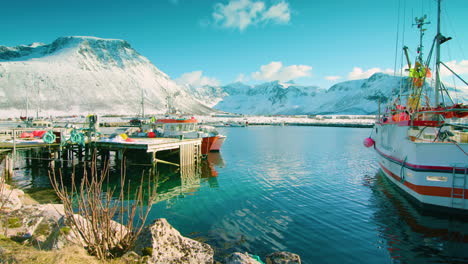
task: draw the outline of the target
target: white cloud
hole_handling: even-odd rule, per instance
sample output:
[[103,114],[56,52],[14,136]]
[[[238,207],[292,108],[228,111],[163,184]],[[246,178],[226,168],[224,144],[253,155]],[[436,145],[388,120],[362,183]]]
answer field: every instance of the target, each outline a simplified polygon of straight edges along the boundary
[[[452,61],[444,62],[446,65],[456,73],[459,75],[464,75],[468,74],[468,60],[462,60],[459,62],[458,62],[454,60]],[[442,77],[445,77],[453,75],[451,72],[442,65],[441,64],[441,69],[440,73]]]
[[195,87],[202,87],[206,85],[213,86],[218,86],[220,85],[220,81],[215,78],[204,76],[202,71],[192,71],[194,72],[185,73],[175,80],[178,84],[183,85],[189,85]]
[[263,1],[247,0],[231,0],[225,5],[219,2],[215,6],[215,10],[212,14],[215,24],[227,28],[235,28],[242,31],[249,26],[258,24],[271,22],[282,23],[287,23],[290,19],[290,13],[289,4],[283,1],[271,6],[268,9]]
[[272,81],[277,80],[283,82],[289,81],[297,78],[311,76],[311,72],[312,68],[311,66],[303,65],[293,65],[285,67],[283,65],[281,62],[272,62],[266,65],[262,65],[260,68],[260,71],[252,73],[252,78],[257,80],[261,80]]
[[243,74],[242,73],[240,74],[239,75],[234,82],[248,82],[249,80],[249,78]]
[[338,80],[342,78],[341,76],[326,76],[325,79],[330,81],[334,81]]
[[365,71],[362,68],[358,67],[354,67],[352,73],[351,71],[348,75],[348,79],[351,80],[363,79],[368,78],[374,74],[379,72],[389,74],[393,74],[393,70],[389,69],[383,70],[379,68],[372,68]]
[[265,12],[263,16],[263,20],[270,20],[282,23],[286,23],[289,22],[290,18],[290,12],[288,3],[284,2],[281,2],[277,4],[272,6]]

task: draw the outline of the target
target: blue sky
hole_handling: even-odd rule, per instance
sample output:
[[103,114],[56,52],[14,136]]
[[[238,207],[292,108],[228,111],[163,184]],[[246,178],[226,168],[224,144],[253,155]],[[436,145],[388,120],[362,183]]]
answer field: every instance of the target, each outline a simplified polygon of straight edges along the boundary
[[[86,0],[76,1],[48,0],[38,1],[26,0],[22,1],[3,1],[2,6],[0,45],[13,46],[35,42],[50,43],[58,37],[75,35],[125,39],[141,54],[150,59],[156,66],[174,79],[198,85],[205,84],[226,84],[239,80],[250,83],[255,83],[274,80],[286,81],[291,80],[301,84],[316,85],[327,88],[335,83],[351,79],[364,78],[377,71],[388,72],[393,71],[395,54],[397,30],[399,25],[399,52],[404,29],[405,43],[415,55],[417,32],[411,25],[416,17],[427,13],[432,24],[428,26],[426,52],[434,35],[436,0],[241,0]],[[462,74],[468,74],[468,0],[443,0],[445,20],[442,33],[455,38],[445,44],[451,49],[443,54],[445,61]],[[397,69],[401,66],[399,59]]]

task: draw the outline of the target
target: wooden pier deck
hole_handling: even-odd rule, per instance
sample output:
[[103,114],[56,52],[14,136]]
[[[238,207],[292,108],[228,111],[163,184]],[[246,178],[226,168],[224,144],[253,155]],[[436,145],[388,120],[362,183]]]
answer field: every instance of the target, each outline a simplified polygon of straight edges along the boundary
[[182,140],[173,138],[132,138],[133,142],[117,141],[107,141],[101,140],[93,142],[93,144],[96,148],[103,149],[115,150],[128,149],[134,149],[145,150],[148,152],[155,152],[159,151],[177,149],[181,146],[191,144],[201,144],[201,138],[197,139],[186,139]]
[[[154,164],[155,162],[169,163],[156,158],[156,153],[161,151],[178,150],[180,161],[178,165],[183,166],[199,162],[201,155],[201,150],[202,138],[192,139],[159,138],[132,138],[133,142],[119,141],[105,141],[101,140],[92,142],[93,147],[100,151],[116,151],[118,157],[122,156],[124,151],[131,150],[138,150],[153,154],[152,155]],[[168,164],[174,164],[173,162]]]
[[[115,152],[117,158],[120,159],[128,152],[135,151],[151,154],[153,164],[158,162],[181,166],[189,165],[200,161],[201,157],[201,150],[202,138],[192,139],[160,138],[134,138],[130,141],[101,138],[92,140],[81,146],[74,144],[63,146],[60,143],[62,136],[66,130],[71,130],[66,128],[46,128],[46,130],[52,130],[57,137],[57,142],[50,144],[46,143],[39,139],[24,139],[20,138],[21,133],[30,132],[41,128],[9,128],[0,130],[0,154],[4,154],[10,151],[14,153],[20,149],[41,149],[45,152],[49,152],[50,156],[56,157],[65,156],[65,160],[71,155],[77,155],[80,160],[91,153],[90,150],[95,150],[108,156],[111,152]],[[179,162],[178,164],[161,160],[156,158],[156,153],[162,151],[178,151],[179,157]]]
[[22,141],[20,142],[0,142],[0,152],[3,150],[10,150],[15,148],[18,149],[41,148],[48,147],[59,147],[61,143],[54,143],[50,144],[42,142],[34,141],[26,142],[28,141]]

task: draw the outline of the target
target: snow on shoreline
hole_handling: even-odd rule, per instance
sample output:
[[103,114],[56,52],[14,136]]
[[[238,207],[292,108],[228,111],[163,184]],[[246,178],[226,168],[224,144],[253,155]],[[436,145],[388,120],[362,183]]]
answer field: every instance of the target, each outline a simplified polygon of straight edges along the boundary
[[314,117],[300,116],[252,116],[232,117],[228,117],[196,116],[196,117],[200,122],[209,123],[221,123],[228,124],[232,123],[245,124],[271,124],[275,125],[286,124],[333,124],[344,124],[369,125],[373,125],[375,122],[375,116],[369,115],[319,115]]
[[[322,125],[340,125],[349,126],[353,125],[364,126],[372,126],[375,122],[375,116],[371,115],[335,115],[299,116],[201,116],[195,115],[194,117],[202,124],[222,126],[224,125],[228,126],[257,125]],[[85,120],[84,116],[78,116],[76,117],[71,117],[53,118],[54,122],[62,124],[67,123],[84,124]],[[128,122],[133,117],[99,117],[99,123],[121,123]],[[6,119],[0,121],[0,125],[4,127],[8,123],[12,124],[20,121],[18,120],[12,120],[8,121]],[[172,117],[170,118],[191,118],[191,116]],[[162,115],[157,115],[156,118],[166,118]]]

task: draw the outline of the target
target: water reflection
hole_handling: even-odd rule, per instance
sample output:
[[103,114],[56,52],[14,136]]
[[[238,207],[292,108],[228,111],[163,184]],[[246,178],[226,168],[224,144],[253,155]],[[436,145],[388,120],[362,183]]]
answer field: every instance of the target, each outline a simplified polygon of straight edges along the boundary
[[382,239],[382,246],[386,248],[392,259],[407,263],[468,263],[468,220],[463,217],[429,211],[421,208],[407,197],[382,175],[379,173],[372,177],[365,177],[365,184],[370,186],[373,193],[371,200],[377,210],[373,217],[378,226],[379,235]]
[[[143,183],[145,189],[150,185],[157,189],[158,194],[154,203],[195,194],[205,181],[210,188],[218,188],[219,186],[217,179],[218,173],[215,168],[224,167],[224,162],[220,153],[211,153],[199,164],[179,167],[161,164],[157,164],[155,174],[151,169],[151,165],[148,160],[134,156],[127,159],[125,167],[126,181],[130,183],[129,189],[128,199],[133,199],[132,195],[136,190],[141,182],[142,176],[144,179]],[[18,151],[15,161],[15,175],[10,183],[23,189],[33,197],[43,203],[52,202],[59,202],[51,187],[48,175],[51,169],[50,160],[40,156],[40,152],[35,150],[29,150],[27,151]],[[84,163],[75,161],[69,163],[65,162],[56,162],[54,166],[56,174],[61,173],[63,176],[64,182],[67,186],[71,186],[71,176],[74,172],[78,180],[83,177]],[[121,164],[110,157],[109,179],[107,183],[110,188],[120,188]],[[96,162],[98,173],[102,169],[104,162]]]
[[[186,195],[193,195],[201,186],[203,182],[207,182],[210,188],[217,188],[219,187],[217,179],[218,173],[215,168],[224,166],[224,162],[220,153],[209,153],[207,159],[202,160],[201,164],[197,165],[194,164],[186,166],[182,166],[178,168],[170,167],[163,165],[158,165],[158,172],[162,174],[158,186],[158,194],[155,201],[155,203],[176,198],[182,198]],[[174,173],[166,173],[171,168]]]

